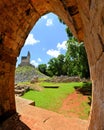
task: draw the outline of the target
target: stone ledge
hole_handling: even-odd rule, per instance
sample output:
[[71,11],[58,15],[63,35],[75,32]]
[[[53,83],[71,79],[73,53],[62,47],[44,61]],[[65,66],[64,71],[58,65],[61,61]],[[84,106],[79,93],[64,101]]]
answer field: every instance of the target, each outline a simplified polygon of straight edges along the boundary
[[16,113],[13,115],[1,124],[0,125],[0,130],[30,130],[30,128],[19,119],[19,117],[18,113]]
[[19,104],[17,103],[24,105],[31,105],[35,106],[35,102],[31,100],[26,99],[16,96],[15,95],[16,105]]

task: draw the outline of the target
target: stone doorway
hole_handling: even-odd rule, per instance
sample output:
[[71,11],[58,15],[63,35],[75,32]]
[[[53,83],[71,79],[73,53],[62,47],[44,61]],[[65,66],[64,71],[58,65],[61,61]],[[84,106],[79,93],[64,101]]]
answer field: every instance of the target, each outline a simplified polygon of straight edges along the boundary
[[50,0],[52,1],[46,0],[42,1],[44,0],[32,1],[34,0],[12,1],[8,2],[4,0],[0,1],[0,119],[3,121],[7,119],[9,117],[16,113],[16,110],[14,96],[14,75],[16,62],[16,58],[17,58],[23,45],[25,40],[31,29],[38,19],[43,15],[47,13],[52,12],[59,16],[70,28],[76,38],[77,38],[81,41],[84,41],[89,61],[90,68],[91,78],[93,85],[93,96],[92,107],[90,117],[90,121],[89,130],[103,130],[104,128],[104,92],[104,40],[103,36],[104,32],[104,4],[103,0],[98,1],[98,0],[82,1],[84,0]]

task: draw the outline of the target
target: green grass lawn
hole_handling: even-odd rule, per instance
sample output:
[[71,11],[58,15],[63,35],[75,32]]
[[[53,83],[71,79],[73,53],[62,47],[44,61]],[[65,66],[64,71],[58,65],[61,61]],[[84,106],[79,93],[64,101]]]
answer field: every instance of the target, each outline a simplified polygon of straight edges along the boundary
[[59,88],[44,88],[42,89],[44,90],[40,91],[31,90],[24,94],[22,97],[28,99],[35,101],[35,105],[39,107],[54,111],[57,111],[60,106],[61,106],[63,101],[67,96],[68,95],[71,93],[73,93],[75,91],[74,86],[81,86],[84,84],[80,82],[78,83],[52,83],[42,82],[41,81],[40,86],[59,86]]

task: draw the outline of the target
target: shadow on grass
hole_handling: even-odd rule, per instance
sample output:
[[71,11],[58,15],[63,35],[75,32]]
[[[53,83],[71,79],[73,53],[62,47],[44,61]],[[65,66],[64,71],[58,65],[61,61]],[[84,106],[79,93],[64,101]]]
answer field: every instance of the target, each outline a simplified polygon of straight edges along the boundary
[[54,88],[52,89],[56,88],[59,88],[59,86],[42,86],[45,88]]
[[74,87],[77,92],[82,94],[88,96],[89,102],[88,103],[91,107],[92,96],[91,98],[92,92],[92,83],[90,82],[82,82],[84,83],[83,86],[76,86]]

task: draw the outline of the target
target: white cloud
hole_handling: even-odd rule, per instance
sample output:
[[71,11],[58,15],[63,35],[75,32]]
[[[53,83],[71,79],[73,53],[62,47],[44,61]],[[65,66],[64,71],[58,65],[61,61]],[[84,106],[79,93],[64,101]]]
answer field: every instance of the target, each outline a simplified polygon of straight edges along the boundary
[[31,62],[30,63],[36,67],[38,67],[39,63],[37,63],[42,61],[41,58],[38,58],[36,62],[36,60],[31,60]]
[[41,58],[38,58],[38,62],[41,62],[42,61]]
[[63,41],[62,43],[58,43],[57,46],[58,50],[67,50],[66,43],[68,41]]
[[58,57],[59,54],[60,56],[60,51],[51,49],[52,50],[48,50],[47,53],[49,55],[53,57]]
[[47,19],[48,17],[49,16],[45,15],[41,17],[44,19]]
[[39,43],[40,41],[35,39],[33,34],[29,34],[25,42],[25,45],[33,45]]
[[37,62],[34,60],[33,59],[30,63],[36,67],[38,67],[38,62]]
[[66,43],[68,41],[63,41],[62,43],[58,43],[57,46],[57,50],[51,49],[46,52],[47,54],[53,57],[57,57],[56,58],[61,54],[61,50],[67,50]]
[[47,15],[42,16],[42,20],[43,18],[46,22],[46,26],[52,26],[53,24],[53,20],[52,15],[50,18],[50,16],[46,14]]
[[46,26],[52,26],[53,24],[53,19],[47,19]]

